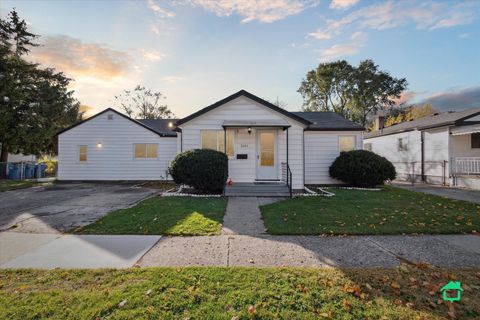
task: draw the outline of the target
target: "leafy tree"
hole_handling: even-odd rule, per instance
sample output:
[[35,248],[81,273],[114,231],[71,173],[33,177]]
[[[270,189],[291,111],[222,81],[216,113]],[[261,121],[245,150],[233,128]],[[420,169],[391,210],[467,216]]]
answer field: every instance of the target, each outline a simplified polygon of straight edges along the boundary
[[422,105],[413,105],[406,107],[395,108],[391,109],[385,121],[385,127],[387,127],[399,123],[419,119],[433,114],[437,112],[434,107],[430,104],[426,104]]
[[302,82],[298,91],[301,93],[304,100],[303,111],[333,111],[349,119],[365,126],[370,116],[378,111],[394,105],[394,99],[399,97],[402,91],[406,89],[407,83],[405,79],[398,79],[393,77],[387,72],[379,70],[379,67],[371,60],[365,60],[361,62],[358,67],[354,67],[344,60],[334,62],[322,63],[314,70],[309,71],[306,77]]
[[9,14],[6,19],[0,19],[0,141],[1,147],[0,162],[8,161],[8,152],[30,154],[55,153],[55,134],[61,129],[71,125],[80,120],[78,111],[79,103],[73,98],[73,91],[68,90],[70,79],[50,68],[44,69],[40,68],[38,64],[28,62],[22,57],[28,54],[32,46],[37,46],[34,41],[38,36],[28,32],[26,22],[20,19],[17,13],[14,9]]
[[161,99],[165,97],[159,92],[154,91],[143,86],[138,85],[132,90],[124,90],[123,93],[115,97],[116,104],[124,110],[129,117],[140,119],[158,119],[171,118],[175,116],[168,108],[166,105],[161,104]]

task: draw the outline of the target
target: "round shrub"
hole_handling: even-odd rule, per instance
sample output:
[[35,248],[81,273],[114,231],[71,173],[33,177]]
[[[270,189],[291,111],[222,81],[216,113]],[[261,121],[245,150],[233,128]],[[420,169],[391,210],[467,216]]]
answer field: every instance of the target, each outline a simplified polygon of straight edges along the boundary
[[224,153],[212,150],[204,149],[194,149],[178,154],[171,164],[170,173],[176,183],[188,185],[202,192],[211,193],[221,192],[223,189],[228,176],[228,158]]
[[329,173],[331,177],[337,179],[354,186],[365,187],[370,187],[383,184],[387,180],[393,180],[396,176],[396,172],[394,166],[385,158],[367,150],[353,150],[355,151],[343,152],[338,156],[329,169]]

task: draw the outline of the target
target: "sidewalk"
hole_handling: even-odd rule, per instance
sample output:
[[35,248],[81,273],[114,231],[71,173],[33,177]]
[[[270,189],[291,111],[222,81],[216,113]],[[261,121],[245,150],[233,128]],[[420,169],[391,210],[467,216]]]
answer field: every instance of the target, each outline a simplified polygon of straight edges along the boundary
[[412,191],[421,192],[425,193],[444,197],[457,200],[461,200],[480,204],[480,190],[476,190],[466,189],[451,187],[447,187],[439,185],[434,185],[423,183],[417,183],[413,186],[409,183],[394,183],[393,186],[398,187]]

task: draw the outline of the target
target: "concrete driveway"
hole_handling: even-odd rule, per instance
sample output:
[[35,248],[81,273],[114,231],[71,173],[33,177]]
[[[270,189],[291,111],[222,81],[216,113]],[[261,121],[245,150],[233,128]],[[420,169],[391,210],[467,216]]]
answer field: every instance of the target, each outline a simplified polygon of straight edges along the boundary
[[413,191],[420,192],[444,197],[457,200],[461,200],[480,204],[480,190],[475,190],[460,188],[451,187],[447,187],[422,183],[418,183],[413,186],[411,184],[401,183],[394,183],[394,186],[402,188]]
[[10,191],[0,192],[0,231],[12,229],[17,232],[36,233],[59,233],[87,225],[112,211],[130,206],[139,201],[153,194],[157,190],[136,187],[132,184],[81,183],[57,183],[52,185]]

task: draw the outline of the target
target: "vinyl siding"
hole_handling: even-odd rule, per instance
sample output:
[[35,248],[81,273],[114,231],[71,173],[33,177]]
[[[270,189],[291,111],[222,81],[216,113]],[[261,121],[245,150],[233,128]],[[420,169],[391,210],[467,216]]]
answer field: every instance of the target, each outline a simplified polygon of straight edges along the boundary
[[[59,135],[59,157],[58,176],[59,180],[155,180],[164,179],[169,165],[177,153],[177,139],[173,137],[162,137],[131,121],[112,112],[107,112],[101,115]],[[158,143],[158,159],[134,159],[134,143]],[[78,145],[87,145],[87,163],[78,163]],[[108,114],[113,114],[113,120],[108,120]],[[98,142],[103,143],[101,148],[97,147]]]
[[[443,162],[449,160],[449,130],[448,126],[443,128],[426,130],[424,132],[424,147],[425,153],[424,157],[425,165],[425,174],[427,178],[427,182],[434,183],[442,183],[443,175]],[[449,168],[447,164],[445,170],[446,179],[448,179],[449,173]]]
[[[291,126],[289,129],[289,163],[292,171],[293,183],[293,188],[298,189],[303,188],[303,125],[256,102],[244,97],[240,97],[225,104],[182,125],[183,143],[183,151],[192,149],[201,148],[201,130],[223,130],[222,125],[224,121],[235,120],[259,121],[264,120],[281,119],[288,122]],[[256,128],[249,135],[246,129],[236,129],[235,148],[235,154],[247,154],[249,159],[237,159],[233,156],[229,161],[229,175],[232,180],[239,182],[253,182],[256,178]],[[279,180],[281,177],[281,163],[286,161],[286,131],[279,129],[277,132],[277,155],[278,159],[277,166]]]
[[341,183],[340,181],[333,179],[329,176],[329,168],[332,163],[340,154],[339,147],[339,137],[343,135],[346,136],[356,136],[356,149],[362,149],[363,144],[362,139],[362,134],[357,131],[327,132],[305,131],[305,184],[336,184]]

